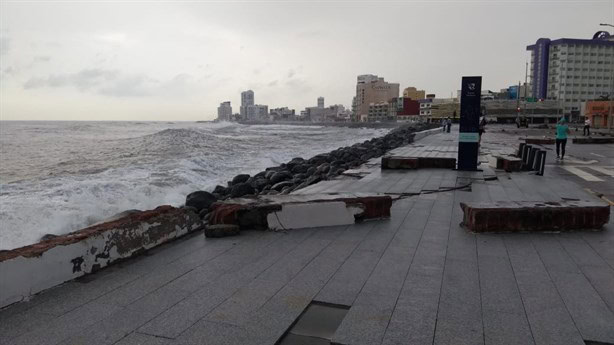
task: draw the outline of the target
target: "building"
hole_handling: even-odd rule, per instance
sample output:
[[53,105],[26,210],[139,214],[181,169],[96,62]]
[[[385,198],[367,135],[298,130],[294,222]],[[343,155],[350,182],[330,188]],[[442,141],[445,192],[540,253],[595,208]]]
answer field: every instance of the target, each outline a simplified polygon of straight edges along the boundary
[[218,117],[217,118],[218,121],[231,121],[232,119],[232,110],[231,103],[230,101],[226,101],[221,103],[217,110]]
[[380,101],[382,102],[370,103],[368,109],[367,115],[366,122],[377,122],[394,121],[397,119],[389,111],[390,106],[389,102]]
[[530,92],[532,98],[541,99],[556,100],[560,102],[565,114],[571,115],[572,119],[580,114],[580,103],[585,101],[598,99],[599,97],[612,94],[614,89],[614,38],[607,33],[602,31],[594,35],[592,39],[571,39],[565,38],[553,40],[546,38],[539,38],[535,44],[526,47],[531,53],[530,75],[531,79]]
[[[611,115],[609,123],[608,125],[608,118],[610,114],[614,114],[614,105],[614,101],[587,101],[585,111],[585,116],[591,120],[592,127],[597,128],[609,128],[610,125],[614,129],[614,115]],[[613,108],[611,111],[610,108]]]
[[[353,105],[355,118],[360,121],[378,121],[369,116],[370,110],[374,117],[381,116],[376,114],[380,114],[380,108],[383,106],[382,103],[387,103],[391,99],[399,97],[399,83],[388,83],[382,78],[375,75],[361,75],[357,77],[356,94],[356,100]],[[386,108],[387,110],[388,104],[386,104]]]
[[241,99],[240,114],[243,119],[247,119],[248,118],[247,109],[248,106],[252,106],[255,104],[254,99],[255,101],[254,93],[252,90],[248,90],[241,93]]
[[491,100],[485,100],[481,102],[481,112],[490,121],[495,121],[499,123],[513,123],[519,115],[527,116],[530,123],[555,123],[562,114],[559,102],[555,100],[548,100],[536,101],[529,99],[528,101],[516,99],[495,99]]
[[424,90],[418,90],[414,87],[406,87],[403,92],[403,98],[407,98],[418,101],[417,100],[426,98],[426,95]]
[[324,97],[318,97],[317,102],[318,109],[319,108],[324,108]]
[[253,105],[249,105],[245,107],[246,111],[246,117],[243,118],[250,121],[266,121],[269,119],[268,116],[268,106],[266,105],[260,105],[257,104]]
[[291,121],[296,120],[295,110],[294,109],[290,109],[287,107],[282,107],[280,108],[275,108],[271,109],[269,114],[272,121]]
[[450,117],[451,119],[460,118],[460,102],[455,98],[442,98],[438,99],[436,98],[431,101],[429,121],[438,123],[442,120],[440,119]]
[[389,111],[390,115],[394,117],[397,122],[413,122],[420,121],[420,103],[416,100],[412,99],[408,97],[401,97],[393,99],[389,102]]
[[431,98],[423,98],[425,99],[420,99],[418,100],[419,104],[419,115],[424,117],[426,118],[430,117],[431,113],[431,108],[433,99]]

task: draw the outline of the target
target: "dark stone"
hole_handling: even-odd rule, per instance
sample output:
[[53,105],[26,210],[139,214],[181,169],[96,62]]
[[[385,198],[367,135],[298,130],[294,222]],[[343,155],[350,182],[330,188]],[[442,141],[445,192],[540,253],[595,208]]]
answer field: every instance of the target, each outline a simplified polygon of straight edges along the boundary
[[301,173],[294,175],[294,180],[302,180],[306,179],[309,175],[308,175],[305,173]]
[[216,186],[212,192],[218,194],[223,195],[227,193],[227,188],[224,187],[220,185],[216,185]]
[[197,191],[192,193],[191,193],[186,197],[186,201],[185,205],[190,207],[194,207],[197,211],[197,213],[204,209],[208,209],[213,202],[217,201],[216,197],[212,194],[208,192],[204,191]]
[[219,224],[215,225],[207,225],[205,228],[205,236],[209,238],[218,238],[238,235],[240,231],[239,226],[232,224]]
[[291,179],[293,177],[291,173],[287,171],[279,171],[281,172],[277,172],[271,176],[270,181],[273,185],[277,184],[277,183]]
[[235,185],[241,183],[247,182],[247,181],[250,177],[250,175],[248,174],[239,174],[234,177],[232,181],[232,185]]
[[312,166],[307,170],[306,175],[310,176],[316,173],[317,168]]
[[282,181],[272,186],[271,189],[279,191],[286,187],[293,186],[294,184],[293,182],[289,181]]
[[331,166],[327,163],[322,163],[324,164],[319,165],[316,170],[316,173],[327,173],[329,171],[330,167]]
[[41,242],[44,241],[50,240],[59,236],[52,234],[44,234],[46,235],[42,236],[40,240]]
[[236,197],[240,197],[246,195],[254,194],[255,190],[250,184],[246,183],[240,183],[232,187],[231,193],[231,197],[236,198]]
[[267,168],[266,174],[265,172],[265,178],[270,180],[273,175],[278,171],[274,170],[267,170],[270,169],[271,168]]
[[259,191],[261,191],[263,190],[265,186],[269,184],[269,181],[266,179],[262,178],[254,180],[252,183],[251,183],[254,188]]
[[301,173],[306,173],[310,166],[306,164],[298,164],[300,165],[295,165],[292,169],[292,173],[296,174]]

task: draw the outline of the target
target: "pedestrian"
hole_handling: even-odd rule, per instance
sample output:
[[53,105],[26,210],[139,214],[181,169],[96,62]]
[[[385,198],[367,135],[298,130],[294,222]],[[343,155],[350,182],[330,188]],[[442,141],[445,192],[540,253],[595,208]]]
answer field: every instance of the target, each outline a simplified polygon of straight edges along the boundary
[[556,126],[556,148],[557,160],[562,160],[564,159],[566,143],[567,143],[567,135],[569,132],[569,128],[564,117],[559,120]]
[[486,123],[485,116],[482,116],[480,119],[479,124],[479,143],[481,143],[481,139],[483,132],[484,134],[485,128]]
[[587,134],[590,138],[590,128],[591,122],[590,118],[587,117],[584,124],[583,132],[583,136],[587,136]]
[[448,117],[446,123],[447,129],[447,133],[450,133],[451,129],[452,121],[450,118],[451,117]]
[[445,132],[446,130],[446,125],[447,123],[445,118],[442,118],[441,120],[442,132]]

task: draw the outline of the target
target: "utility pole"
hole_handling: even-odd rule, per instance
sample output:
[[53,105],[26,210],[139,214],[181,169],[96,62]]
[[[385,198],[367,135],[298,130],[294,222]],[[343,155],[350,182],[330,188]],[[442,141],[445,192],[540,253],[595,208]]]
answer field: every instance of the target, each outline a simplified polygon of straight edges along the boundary
[[[608,124],[608,131],[611,132],[612,130],[612,122],[614,122],[613,112],[614,94],[614,64],[610,64],[610,87],[608,101],[608,107],[609,109],[607,122]],[[598,25],[602,26],[606,26],[613,27],[614,29],[614,25],[605,23],[601,23]],[[614,63],[614,57],[613,59],[612,63],[613,61]]]
[[[524,99],[523,114],[526,119],[526,115],[527,97],[527,87],[528,67],[528,61],[526,61],[525,64],[525,74],[524,93]],[[531,118],[531,124],[533,124],[533,115]],[[518,91],[519,94],[520,90],[520,88]]]

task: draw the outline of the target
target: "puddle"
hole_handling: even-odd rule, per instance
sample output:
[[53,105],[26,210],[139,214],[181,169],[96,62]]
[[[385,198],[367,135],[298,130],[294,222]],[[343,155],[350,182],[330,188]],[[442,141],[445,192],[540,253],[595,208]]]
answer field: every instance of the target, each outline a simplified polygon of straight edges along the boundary
[[349,307],[341,306],[334,306],[318,303],[311,303],[295,323],[278,343],[280,345],[329,345],[332,338],[336,330],[349,310]]

